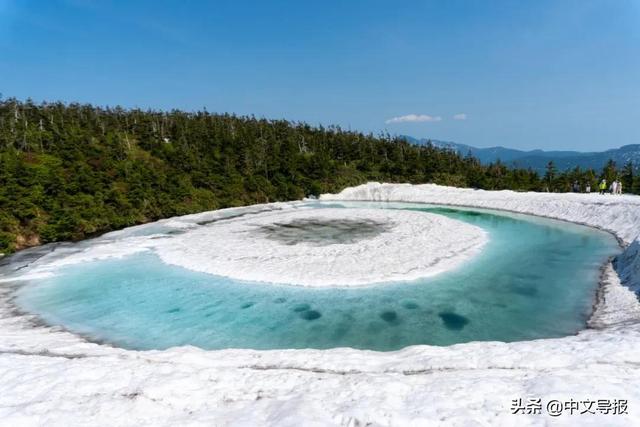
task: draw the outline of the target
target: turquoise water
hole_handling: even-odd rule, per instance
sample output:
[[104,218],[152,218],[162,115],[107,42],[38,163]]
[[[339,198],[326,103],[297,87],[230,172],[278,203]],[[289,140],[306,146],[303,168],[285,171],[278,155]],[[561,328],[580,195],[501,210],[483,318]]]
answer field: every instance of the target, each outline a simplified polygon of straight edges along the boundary
[[90,339],[132,349],[162,349],[183,345],[194,345],[204,349],[247,348],[259,349],[348,347],[387,351],[417,344],[445,345],[480,340],[512,341],[565,336],[583,329],[591,311],[601,267],[607,257],[620,252],[615,239],[608,234],[574,224],[495,212],[406,204],[353,203],[340,205],[317,204],[318,207],[352,206],[403,209],[436,213],[479,226],[489,232],[491,240],[480,254],[456,270],[433,277],[410,282],[392,283],[357,289],[310,289],[291,286],[244,283],[164,264],[152,253],[65,267],[54,277],[27,284],[18,291],[16,301],[19,307],[39,315],[48,323],[63,326]]

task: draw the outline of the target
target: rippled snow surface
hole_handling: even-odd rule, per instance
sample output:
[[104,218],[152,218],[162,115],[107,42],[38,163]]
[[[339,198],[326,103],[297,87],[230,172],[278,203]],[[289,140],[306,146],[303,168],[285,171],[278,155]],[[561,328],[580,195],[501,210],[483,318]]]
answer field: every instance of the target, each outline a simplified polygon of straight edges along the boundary
[[[260,349],[349,347],[380,350],[392,350],[415,344],[445,345],[478,340],[515,341],[572,334],[583,328],[592,308],[601,265],[608,257],[619,251],[615,239],[608,234],[573,224],[494,212],[405,204],[365,203],[316,203],[314,208],[343,207],[393,208],[441,215],[479,227],[488,233],[489,239],[480,253],[455,269],[433,277],[360,288],[310,288],[239,281],[166,264],[151,250],[116,259],[107,259],[60,267],[54,276],[33,281],[19,290],[16,302],[22,308],[38,314],[48,323],[60,325],[95,340],[133,349],[161,349],[181,345],[194,345],[205,349],[246,348]],[[301,220],[284,224],[260,225],[263,237],[294,248],[302,241],[324,247],[378,238],[388,231],[385,222],[350,220],[337,224]]]

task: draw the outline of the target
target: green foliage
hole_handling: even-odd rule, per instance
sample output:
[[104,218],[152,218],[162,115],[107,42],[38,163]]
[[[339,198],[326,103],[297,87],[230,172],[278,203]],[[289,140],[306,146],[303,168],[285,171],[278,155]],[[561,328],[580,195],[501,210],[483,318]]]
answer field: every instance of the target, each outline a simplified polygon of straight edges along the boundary
[[618,178],[618,172],[616,167],[616,163],[612,160],[610,159],[605,166],[600,177],[602,180],[602,178],[606,179],[607,183],[611,183],[612,182]]
[[467,181],[465,176],[460,174],[440,173],[435,173],[432,178],[433,183],[440,185],[462,187],[467,187]]
[[390,182],[435,183],[489,189],[541,190],[545,184],[552,192],[561,189],[563,174],[555,174],[548,184],[530,170],[510,169],[499,162],[485,167],[472,157],[462,157],[453,151],[427,146],[414,146],[401,139],[386,135],[376,136],[343,130],[338,127],[312,127],[308,124],[202,112],[189,113],[176,110],[170,112],[131,110],[74,104],[22,102],[8,98],[0,101],[0,252],[7,253],[28,245],[63,240],[77,240],[115,229],[167,217],[232,206],[298,199],[305,196],[337,191],[372,180]]
[[546,167],[546,171],[543,179],[548,189],[553,187],[555,178],[556,178],[557,173],[557,169],[553,161],[549,161]]
[[634,182],[638,179],[634,175],[634,171],[632,162],[628,162],[624,167],[621,177],[621,181],[623,190],[630,191],[634,189]]

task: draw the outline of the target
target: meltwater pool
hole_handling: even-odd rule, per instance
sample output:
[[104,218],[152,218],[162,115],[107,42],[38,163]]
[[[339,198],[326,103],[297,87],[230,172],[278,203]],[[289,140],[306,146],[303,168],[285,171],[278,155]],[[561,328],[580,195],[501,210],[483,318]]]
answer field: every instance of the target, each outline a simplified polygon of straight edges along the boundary
[[[17,289],[14,302],[19,309],[38,315],[45,323],[62,326],[91,340],[131,349],[159,349],[187,345],[208,349],[246,348],[257,349],[313,348],[322,349],[341,347],[387,351],[420,344],[443,346],[472,341],[513,341],[566,336],[582,330],[592,310],[601,267],[606,260],[620,251],[614,236],[591,228],[564,222],[502,212],[404,203],[332,203],[308,202],[306,208],[322,213],[322,209],[392,209],[439,215],[478,227],[487,232],[488,240],[479,253],[452,269],[430,277],[374,283],[370,286],[313,288],[280,283],[238,280],[165,263],[153,249],[117,257],[59,266],[50,277],[32,280]],[[261,224],[255,238],[267,239],[277,245],[310,245],[323,246],[355,244],[367,239],[382,237],[393,239],[392,226],[379,222],[347,220],[341,223],[316,221],[278,222],[276,212],[272,226]],[[143,238],[171,240],[176,233],[156,232]],[[415,247],[394,247],[394,251],[416,251]],[[394,257],[394,253],[381,253],[377,258]]]

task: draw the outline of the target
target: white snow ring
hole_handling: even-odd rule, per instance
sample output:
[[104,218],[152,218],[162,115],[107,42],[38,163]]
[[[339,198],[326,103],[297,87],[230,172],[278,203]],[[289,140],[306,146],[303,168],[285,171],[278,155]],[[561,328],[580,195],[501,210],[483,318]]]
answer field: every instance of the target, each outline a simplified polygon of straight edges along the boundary
[[[190,230],[158,245],[155,249],[164,262],[197,271],[243,280],[287,284],[312,287],[345,286],[360,286],[389,281],[410,280],[434,275],[459,266],[463,261],[476,254],[488,240],[487,233],[481,228],[436,214],[396,210],[327,208],[259,214],[217,222]],[[327,227],[329,231],[326,243],[314,236],[317,229],[326,231]],[[295,241],[296,232],[308,240]],[[345,236],[338,236],[342,232],[344,226]],[[346,243],[335,242],[344,238]]]

